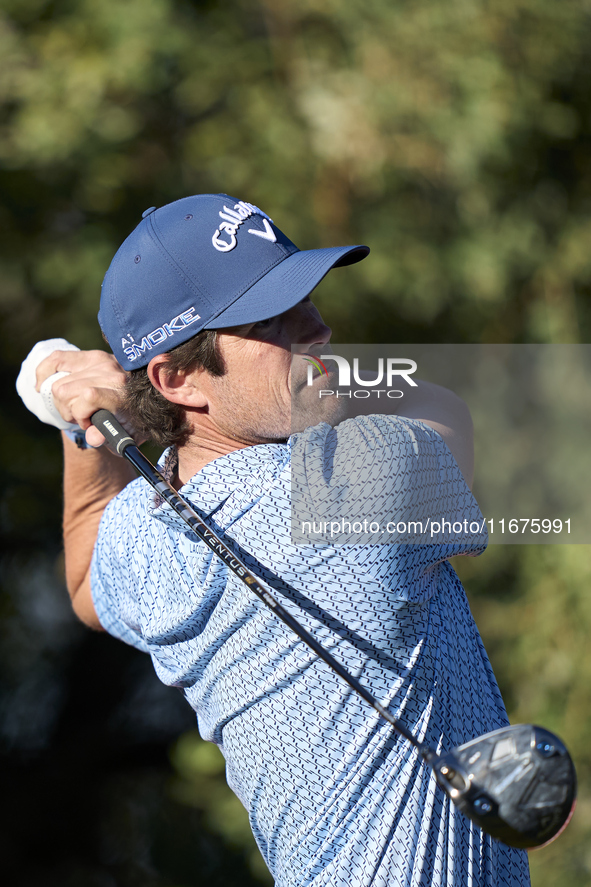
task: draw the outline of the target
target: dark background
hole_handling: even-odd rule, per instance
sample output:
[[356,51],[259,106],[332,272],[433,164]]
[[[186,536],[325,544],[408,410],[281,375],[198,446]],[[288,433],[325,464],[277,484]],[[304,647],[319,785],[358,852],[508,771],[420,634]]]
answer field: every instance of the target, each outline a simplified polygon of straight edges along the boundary
[[[207,0],[0,0],[0,331],[2,452],[0,621],[3,875],[10,885],[186,887],[266,882],[239,804],[225,789],[220,758],[195,734],[193,717],[178,693],[158,685],[147,657],[76,625],[66,601],[60,548],[61,458],[58,434],[29,416],[13,390],[20,363],[36,340],[62,335],[81,347],[102,347],[96,317],[101,279],[116,248],[148,208],[195,192],[223,191],[261,206],[301,248],[367,242],[373,255],[359,266],[331,273],[318,290],[317,304],[334,328],[336,342],[588,342],[590,330],[591,238],[591,14],[586,0],[457,0],[282,0]],[[591,800],[589,786],[590,566],[587,546],[494,546],[481,559],[458,564],[513,721],[540,721],[566,738],[577,760],[581,784],[577,816],[560,842],[532,856],[533,887],[590,883]],[[495,473],[489,462],[476,470]]]

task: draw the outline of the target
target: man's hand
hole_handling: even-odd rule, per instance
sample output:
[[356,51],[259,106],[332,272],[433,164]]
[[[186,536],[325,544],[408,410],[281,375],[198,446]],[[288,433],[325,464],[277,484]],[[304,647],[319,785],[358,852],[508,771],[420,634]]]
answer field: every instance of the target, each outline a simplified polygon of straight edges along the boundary
[[99,350],[91,351],[55,351],[42,361],[36,369],[37,391],[46,379],[58,372],[64,372],[70,374],[57,380],[52,387],[53,400],[57,409],[65,420],[79,425],[86,433],[87,442],[94,447],[99,447],[105,442],[104,438],[91,423],[91,416],[100,408],[108,409],[124,422],[126,417],[121,414],[121,408],[126,375],[117,362],[113,355]]

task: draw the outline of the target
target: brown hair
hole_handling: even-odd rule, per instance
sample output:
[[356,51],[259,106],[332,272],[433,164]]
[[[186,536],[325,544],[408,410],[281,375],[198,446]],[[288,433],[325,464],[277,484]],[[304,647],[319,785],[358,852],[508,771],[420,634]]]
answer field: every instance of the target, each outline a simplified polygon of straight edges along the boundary
[[[147,371],[147,366],[127,373],[124,408],[130,419],[136,434],[141,437],[148,438],[161,446],[182,445],[187,439],[190,429],[182,406],[167,400],[151,383]],[[222,376],[226,369],[220,350],[216,330],[204,330],[167,353],[166,372],[171,375],[176,372],[187,373],[197,369],[203,369],[215,376]]]

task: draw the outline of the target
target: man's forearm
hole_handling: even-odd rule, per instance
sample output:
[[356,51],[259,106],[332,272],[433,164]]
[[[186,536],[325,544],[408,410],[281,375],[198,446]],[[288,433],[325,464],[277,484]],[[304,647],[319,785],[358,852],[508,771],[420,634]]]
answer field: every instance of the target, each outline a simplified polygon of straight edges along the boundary
[[90,584],[90,566],[101,518],[106,506],[135,476],[132,467],[123,459],[114,455],[104,446],[97,449],[80,450],[66,435],[62,435],[64,444],[64,537],[66,580],[74,611],[82,621],[94,628],[101,628],[92,603]]

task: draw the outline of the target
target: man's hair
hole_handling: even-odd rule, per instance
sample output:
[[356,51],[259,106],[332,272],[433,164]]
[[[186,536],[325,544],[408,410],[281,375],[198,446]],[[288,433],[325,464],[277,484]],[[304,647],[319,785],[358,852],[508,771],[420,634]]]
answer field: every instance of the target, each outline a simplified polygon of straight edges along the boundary
[[[161,446],[181,445],[186,441],[190,431],[190,426],[185,417],[185,411],[181,405],[168,401],[151,383],[145,366],[127,373],[126,383],[124,409],[129,416],[135,432],[138,436],[150,439]],[[215,376],[222,376],[226,370],[215,330],[203,330],[192,338],[168,352],[164,371],[170,375],[176,372],[187,373],[201,368]]]

